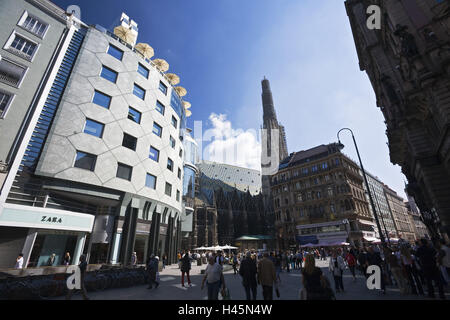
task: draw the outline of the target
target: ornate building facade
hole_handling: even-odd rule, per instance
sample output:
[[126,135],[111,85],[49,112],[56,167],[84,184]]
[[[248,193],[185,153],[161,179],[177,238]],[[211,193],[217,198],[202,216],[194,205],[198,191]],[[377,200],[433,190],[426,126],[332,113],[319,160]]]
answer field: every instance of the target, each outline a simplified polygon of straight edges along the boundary
[[360,245],[366,240],[371,241],[375,235],[373,228],[374,224],[364,193],[363,179],[359,172],[359,166],[342,153],[338,144],[330,144],[328,145],[321,145],[311,149],[293,153],[280,164],[279,172],[272,176],[272,192],[274,200],[276,237],[279,250],[284,250],[295,247],[299,244],[315,243],[324,244],[345,242],[349,241],[353,244]]
[[[400,165],[409,182],[407,188],[409,194],[413,196],[423,216],[431,216],[436,213],[435,221],[440,221],[440,235],[449,234],[450,220],[450,85],[449,77],[450,65],[449,39],[450,23],[449,1],[423,0],[410,1],[406,0],[395,1],[385,0],[372,1],[358,0],[347,0],[345,3],[358,54],[360,69],[366,72],[371,82],[377,98],[377,105],[385,117],[391,162]],[[381,8],[381,30],[367,28],[367,17],[366,13],[368,6],[375,4]]]

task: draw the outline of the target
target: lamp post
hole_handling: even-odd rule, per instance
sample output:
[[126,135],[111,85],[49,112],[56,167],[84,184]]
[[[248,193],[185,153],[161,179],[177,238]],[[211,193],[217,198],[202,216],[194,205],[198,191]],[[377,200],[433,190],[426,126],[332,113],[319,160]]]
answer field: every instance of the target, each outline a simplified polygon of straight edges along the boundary
[[339,145],[343,145],[340,141],[339,136],[340,132],[344,130],[347,130],[351,132],[353,140],[358,157],[360,165],[363,175],[370,201],[376,222],[382,244],[385,248],[386,244],[385,239],[382,231],[378,217],[373,199],[370,190],[368,182],[364,168],[361,159],[359,152],[354,135],[352,130],[348,128],[343,128],[338,131],[337,136]]

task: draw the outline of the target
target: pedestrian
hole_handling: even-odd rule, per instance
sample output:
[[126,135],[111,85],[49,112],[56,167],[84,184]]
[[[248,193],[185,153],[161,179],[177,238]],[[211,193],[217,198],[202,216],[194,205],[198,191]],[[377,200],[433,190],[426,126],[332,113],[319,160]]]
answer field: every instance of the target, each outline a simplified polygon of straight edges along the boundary
[[221,251],[218,251],[215,258],[216,263],[217,263],[221,265],[225,264],[224,263],[224,258]]
[[181,269],[181,260],[182,256],[180,252],[177,253],[178,268]]
[[251,300],[251,292],[254,300],[256,300],[257,294],[257,281],[256,277],[257,273],[257,266],[255,261],[251,257],[251,253],[247,252],[245,257],[242,262],[239,270],[239,274],[241,275],[243,280],[242,283],[245,289],[246,295],[247,300]]
[[449,279],[450,281],[450,247],[445,242],[442,238],[441,241],[441,247],[442,263],[443,269],[444,267],[447,275],[447,279]]
[[[85,255],[81,255],[79,260],[80,262],[78,266],[80,271],[80,289],[84,300],[89,300],[86,289],[85,284],[85,276],[88,264],[87,265],[86,257]],[[68,292],[66,296],[66,300],[70,300],[73,293],[75,289],[71,289],[73,290],[68,290]]]
[[322,247],[320,252],[321,258],[322,260],[326,260],[326,253],[324,248]]
[[155,288],[158,288],[159,284],[156,279],[158,270],[158,260],[156,259],[154,254],[151,254],[150,258],[147,264],[147,270],[149,285],[147,289],[152,289],[153,285],[154,284],[155,284]]
[[440,298],[445,299],[443,284],[440,275],[436,260],[437,252],[434,248],[428,245],[428,241],[425,239],[421,239],[421,244],[417,251],[416,255],[419,259],[419,263],[423,272],[424,278],[427,283],[428,291],[428,296],[431,298],[435,298],[434,288],[433,281],[438,288]]
[[401,294],[408,294],[409,292],[409,288],[408,288],[406,280],[403,275],[403,271],[395,253],[392,249],[386,247],[385,252],[385,260],[388,265],[397,285],[400,290]]
[[134,267],[132,268],[136,267],[137,261],[137,256],[136,252],[133,252],[131,258],[131,267]]
[[184,283],[184,279],[185,273],[187,276],[188,286],[191,287],[192,287],[190,276],[191,262],[192,258],[189,256],[189,252],[185,252],[183,257],[181,260],[181,274],[182,272],[181,281],[182,287],[185,287]]
[[269,258],[269,254],[267,252],[263,254],[263,258],[258,263],[257,273],[258,275],[258,282],[262,287],[264,300],[273,300],[273,287],[275,283],[276,285],[277,279],[276,275],[275,266]]
[[[379,267],[380,268],[381,276],[381,289],[384,295],[385,293],[386,295],[385,278],[385,273],[383,269],[383,261],[381,257],[380,252],[374,250],[372,246],[368,248],[368,251],[366,257],[366,261],[365,270],[367,270],[368,266],[371,265],[375,265]],[[365,276],[368,277],[368,275]]]
[[356,265],[356,259],[352,251],[351,251],[349,252],[348,252],[345,258],[347,264],[352,274],[354,281],[356,281],[355,269]]
[[276,257],[274,252],[273,256],[274,255],[273,257],[275,261],[274,265],[275,267],[276,273],[276,277],[277,281],[281,282],[280,274],[282,271],[282,263],[281,259],[282,259],[281,255],[279,253]]
[[56,254],[54,253],[52,253],[48,259],[47,262],[47,266],[53,266],[54,262],[55,262]]
[[208,265],[207,265],[204,276],[202,281],[201,288],[203,291],[205,281],[207,282],[208,290],[208,300],[218,300],[218,295],[220,290],[221,284],[224,291],[226,288],[223,275],[223,269],[222,265],[216,262],[214,257],[210,256]]
[[305,263],[304,267],[302,271],[302,283],[303,287],[300,292],[300,296],[301,300],[334,300],[334,294],[330,286],[327,278],[323,274],[320,268],[315,266],[315,259],[313,254],[309,254],[305,256]]
[[343,293],[344,291],[343,281],[342,277],[343,275],[343,271],[345,268],[345,263],[343,257],[338,254],[336,250],[332,252],[332,257],[330,260],[329,265],[329,269],[332,274],[333,274],[335,285],[335,289],[336,293],[338,293],[342,290]]
[[284,255],[285,262],[286,268],[286,270],[289,274],[290,270],[290,259],[289,254],[287,251]]
[[297,253],[297,257],[298,269],[302,270],[300,269],[302,269],[303,255],[301,250]]
[[368,276],[366,272],[367,268],[367,255],[366,248],[362,248],[364,249],[361,249],[357,257],[357,259],[359,266],[360,272],[361,272],[363,276],[367,278]]
[[436,242],[435,240],[435,247],[438,253],[437,256],[437,262],[441,277],[445,287],[446,286],[447,286],[449,282],[447,271],[447,269],[444,263],[445,263],[445,259],[446,255],[448,258],[448,254],[445,249],[447,248],[447,252],[448,251],[448,247],[446,247],[445,242],[442,239],[441,241],[437,240]]
[[63,265],[67,266],[70,265],[71,257],[70,258],[70,254],[71,253],[67,252],[66,253],[63,260]]
[[401,259],[402,263],[403,271],[406,276],[406,278],[409,282],[409,285],[411,289],[412,294],[416,295],[419,294],[424,295],[423,289],[415,264],[414,257],[411,253],[411,250],[407,247],[401,247]]
[[16,259],[15,267],[13,268],[18,269],[22,269],[23,267],[24,260],[23,257],[23,253],[19,253],[18,257]]
[[168,263],[168,259],[167,254],[164,254],[162,259],[163,265],[163,269],[165,269],[165,267]]
[[237,270],[238,262],[238,257],[234,255],[232,257],[232,263],[235,276],[238,272]]

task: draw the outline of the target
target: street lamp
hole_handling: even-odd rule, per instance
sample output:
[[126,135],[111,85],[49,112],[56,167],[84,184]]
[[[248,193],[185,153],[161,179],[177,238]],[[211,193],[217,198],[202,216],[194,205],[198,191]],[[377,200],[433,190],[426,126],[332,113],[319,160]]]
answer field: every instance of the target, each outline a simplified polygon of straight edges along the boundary
[[376,222],[382,244],[385,248],[386,245],[385,240],[380,224],[378,217],[373,199],[370,190],[368,182],[364,168],[361,159],[359,152],[354,135],[352,130],[348,128],[343,128],[338,131],[337,136],[339,145],[343,145],[340,141],[339,136],[340,132],[344,130],[347,130],[351,132],[353,140],[358,157],[360,165],[363,175],[368,193],[370,201]]

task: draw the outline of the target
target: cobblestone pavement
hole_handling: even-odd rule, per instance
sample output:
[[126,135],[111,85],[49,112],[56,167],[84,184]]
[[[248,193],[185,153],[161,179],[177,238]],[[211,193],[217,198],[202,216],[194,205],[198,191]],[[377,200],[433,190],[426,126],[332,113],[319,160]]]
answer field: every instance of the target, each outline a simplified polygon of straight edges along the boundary
[[[207,288],[200,289],[203,276],[200,272],[206,265],[199,266],[192,264],[191,275],[192,287],[181,287],[181,273],[177,265],[172,265],[165,268],[160,274],[160,286],[156,289],[147,289],[146,285],[137,286],[129,288],[114,289],[98,292],[89,292],[89,297],[94,300],[207,300]],[[365,283],[365,278],[359,273],[355,282],[349,270],[345,270],[343,279],[345,292],[336,294],[336,300],[434,300],[424,296],[406,295],[402,295],[396,287],[387,287],[387,293],[383,294],[380,290],[368,290]],[[302,287],[301,280],[301,275],[299,270],[295,270],[288,273],[284,270],[281,275],[281,282],[279,286],[280,296],[279,300],[297,300],[299,291]],[[230,291],[232,300],[245,300],[245,292],[242,285],[241,276],[233,274],[233,270],[225,271],[225,282]],[[328,261],[322,261],[316,260],[316,265],[321,268],[332,284],[334,290],[334,282],[331,275],[328,270]],[[257,299],[262,301],[262,288],[258,287]],[[81,294],[75,294],[71,299],[76,300],[81,299]],[[446,298],[450,300],[450,288],[447,287],[446,294]],[[56,299],[64,299],[64,297],[60,297]],[[438,296],[436,287],[436,296]],[[277,299],[274,293],[274,299]]]

